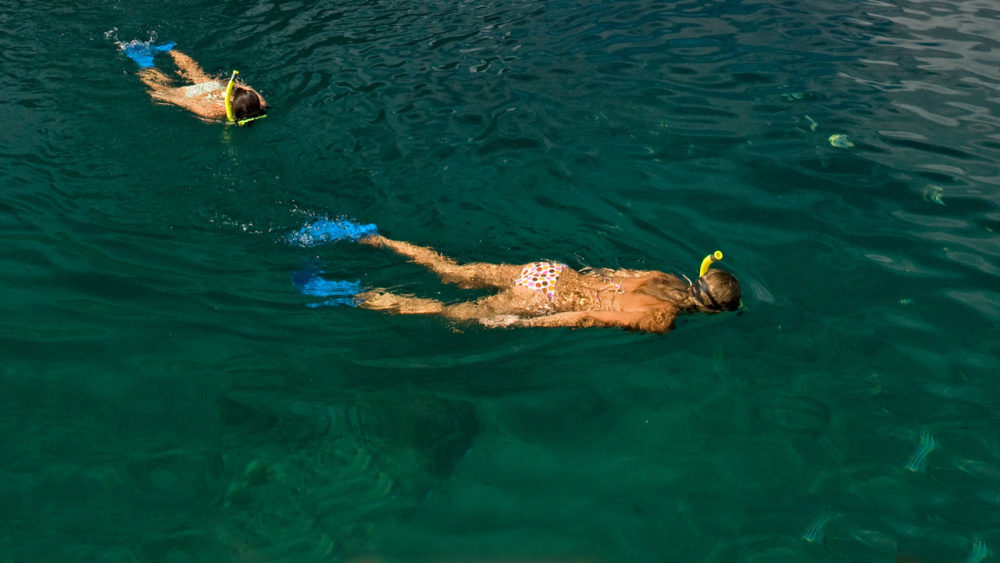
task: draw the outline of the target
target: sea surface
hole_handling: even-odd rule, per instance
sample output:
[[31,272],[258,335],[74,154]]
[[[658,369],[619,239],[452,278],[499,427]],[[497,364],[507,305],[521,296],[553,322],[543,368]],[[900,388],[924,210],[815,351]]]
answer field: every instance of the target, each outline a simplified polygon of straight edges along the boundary
[[[0,0],[0,560],[13,562],[358,561],[400,562],[563,561],[613,562],[997,561],[1000,536],[1000,9],[994,0],[803,1],[483,0],[67,2]],[[670,335],[650,335],[611,329],[500,329],[344,307],[318,307],[290,281],[302,267],[321,267],[327,277],[453,302],[483,295],[440,284],[432,274],[385,250],[343,243],[302,248],[286,238],[315,216],[373,222],[387,236],[433,247],[460,261],[523,263],[542,258],[583,266],[652,269],[694,276],[703,256],[719,248],[744,289],[742,313],[684,318]],[[204,122],[179,108],[153,103],[120,46],[133,41],[171,41],[220,78],[235,69],[274,106],[267,118],[245,129]]]

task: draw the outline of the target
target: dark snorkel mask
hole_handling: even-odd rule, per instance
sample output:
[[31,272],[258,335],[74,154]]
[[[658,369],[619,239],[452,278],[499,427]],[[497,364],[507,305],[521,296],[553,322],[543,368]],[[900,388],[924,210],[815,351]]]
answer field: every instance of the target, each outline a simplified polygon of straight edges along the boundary
[[237,121],[235,118],[231,102],[231,94],[235,84],[235,78],[239,71],[234,69],[225,91],[225,106],[226,116],[229,123],[234,123],[239,126],[245,126],[254,121],[265,118],[266,114],[262,114],[257,116],[241,119]]

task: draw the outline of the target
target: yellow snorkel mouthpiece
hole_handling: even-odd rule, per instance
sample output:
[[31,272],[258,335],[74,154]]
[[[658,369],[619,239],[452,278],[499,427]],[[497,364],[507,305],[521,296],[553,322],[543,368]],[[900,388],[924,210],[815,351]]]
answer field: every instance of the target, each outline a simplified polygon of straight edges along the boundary
[[714,262],[722,260],[723,256],[723,252],[717,250],[712,253],[706,256],[702,261],[700,267],[699,274],[698,278],[704,276]]
[[250,122],[266,117],[266,114],[263,114],[243,119],[237,121],[233,112],[231,100],[232,91],[234,88],[236,75],[240,73],[238,70],[234,69],[227,85],[225,93],[225,99],[224,103],[227,121],[231,123],[235,123],[239,126],[243,126]]

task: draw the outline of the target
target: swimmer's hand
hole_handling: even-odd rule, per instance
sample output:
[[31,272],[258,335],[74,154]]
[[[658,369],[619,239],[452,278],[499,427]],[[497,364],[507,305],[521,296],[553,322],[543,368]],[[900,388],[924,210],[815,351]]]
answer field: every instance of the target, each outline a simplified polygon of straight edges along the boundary
[[498,315],[487,318],[482,318],[478,321],[484,326],[490,328],[500,328],[509,327],[518,323],[522,320],[520,316],[516,315]]

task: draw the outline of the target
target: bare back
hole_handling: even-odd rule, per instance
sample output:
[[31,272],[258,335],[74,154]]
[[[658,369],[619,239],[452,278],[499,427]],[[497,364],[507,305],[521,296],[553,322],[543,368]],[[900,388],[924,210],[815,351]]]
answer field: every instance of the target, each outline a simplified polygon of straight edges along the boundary
[[636,290],[644,285],[651,279],[665,275],[659,272],[630,270],[620,271],[580,272],[567,268],[560,277],[556,286],[556,295],[553,301],[554,309],[558,311],[634,311],[663,304],[661,300]]
[[558,278],[551,301],[544,293],[521,286],[515,286],[494,296],[480,300],[480,316],[495,315],[514,315],[522,317],[512,322],[527,326],[616,326],[636,330],[663,333],[672,329],[674,320],[680,308],[675,302],[662,300],[638,290],[649,281],[667,275],[660,272],[631,271],[609,272],[619,274],[617,278],[590,272],[581,272],[565,267]]

